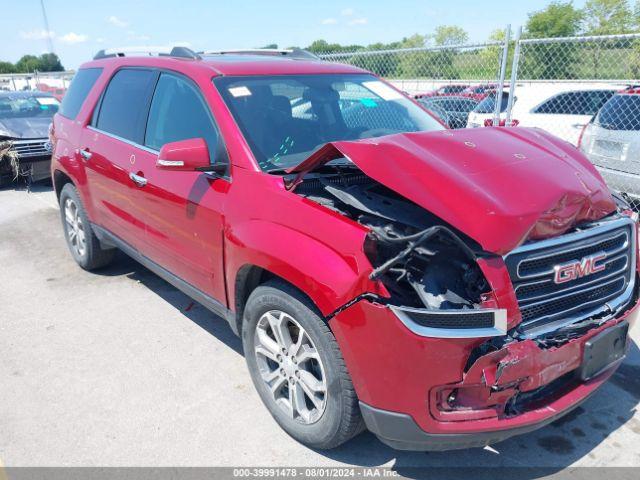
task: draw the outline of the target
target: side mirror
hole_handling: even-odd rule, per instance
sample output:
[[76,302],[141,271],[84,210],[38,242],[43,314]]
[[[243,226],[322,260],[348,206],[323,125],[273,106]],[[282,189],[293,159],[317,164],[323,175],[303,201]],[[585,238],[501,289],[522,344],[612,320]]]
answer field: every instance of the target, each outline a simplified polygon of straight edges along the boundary
[[183,171],[188,171],[207,170],[211,168],[210,156],[206,142],[201,138],[194,138],[192,139],[182,140],[165,144],[160,151],[156,163],[156,167],[160,169]]

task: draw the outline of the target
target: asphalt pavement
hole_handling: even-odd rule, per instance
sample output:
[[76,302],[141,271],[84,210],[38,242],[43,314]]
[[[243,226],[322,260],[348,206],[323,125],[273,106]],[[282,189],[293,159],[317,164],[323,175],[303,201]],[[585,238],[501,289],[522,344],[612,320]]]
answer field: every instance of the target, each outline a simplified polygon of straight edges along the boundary
[[[511,439],[489,448],[440,453],[400,452],[389,449],[367,432],[333,451],[315,451],[301,445],[284,433],[263,407],[251,383],[242,354],[241,343],[224,322],[122,253],[112,267],[90,274],[75,265],[64,243],[55,196],[48,185],[36,185],[31,193],[15,187],[0,189],[0,466],[32,466],[388,466],[399,472],[417,466],[451,467],[542,466],[557,472],[569,466],[640,466],[640,353],[635,342],[621,368],[605,386],[568,417],[533,433]],[[639,327],[631,333],[636,343],[640,340]]]

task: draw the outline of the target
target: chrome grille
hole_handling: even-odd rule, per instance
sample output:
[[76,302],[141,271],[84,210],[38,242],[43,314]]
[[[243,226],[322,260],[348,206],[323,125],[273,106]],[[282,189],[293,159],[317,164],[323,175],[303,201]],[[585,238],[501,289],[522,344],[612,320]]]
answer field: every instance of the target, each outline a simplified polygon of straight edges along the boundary
[[[633,289],[636,246],[636,227],[631,219],[624,217],[594,225],[588,229],[547,240],[526,244],[504,257],[515,290],[523,320],[520,328],[526,333],[537,334],[602,313],[612,313],[629,301]],[[603,270],[558,285],[554,280],[556,267],[572,262],[579,262],[584,258],[596,254],[607,254],[598,264]]]
[[51,152],[47,147],[48,143],[48,139],[37,139],[35,140],[17,140],[12,142],[15,150],[20,158],[43,156],[50,156]]

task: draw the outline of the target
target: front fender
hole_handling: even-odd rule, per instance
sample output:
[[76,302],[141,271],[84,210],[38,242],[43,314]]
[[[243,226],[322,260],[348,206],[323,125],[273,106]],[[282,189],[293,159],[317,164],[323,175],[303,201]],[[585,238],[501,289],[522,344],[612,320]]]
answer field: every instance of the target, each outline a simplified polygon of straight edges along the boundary
[[341,244],[360,245],[353,251],[339,251],[311,236],[287,226],[262,220],[250,220],[233,227],[227,236],[227,247],[225,252],[227,269],[227,282],[230,300],[235,298],[235,277],[243,266],[252,265],[259,267],[289,282],[306,294],[315,304],[323,315],[328,315],[358,295],[367,292],[376,292],[376,284],[368,279],[371,267],[363,252],[364,233],[357,229],[347,229],[346,235],[353,237],[351,243],[343,235]]

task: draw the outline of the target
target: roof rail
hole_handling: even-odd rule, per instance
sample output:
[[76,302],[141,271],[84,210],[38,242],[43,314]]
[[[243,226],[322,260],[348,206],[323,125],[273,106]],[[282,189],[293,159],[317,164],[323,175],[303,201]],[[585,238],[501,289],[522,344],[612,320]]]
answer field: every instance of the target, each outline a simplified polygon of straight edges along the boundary
[[146,46],[139,47],[128,47],[104,49],[99,51],[93,58],[95,60],[107,58],[131,56],[139,55],[158,56],[167,56],[179,58],[200,59],[201,57],[189,48],[181,46],[168,47]]
[[223,55],[227,54],[238,55],[250,55],[273,56],[284,56],[289,58],[298,59],[320,60],[320,58],[314,54],[306,50],[297,48],[291,49],[229,49],[231,50],[206,51],[198,52],[198,54],[205,55]]

